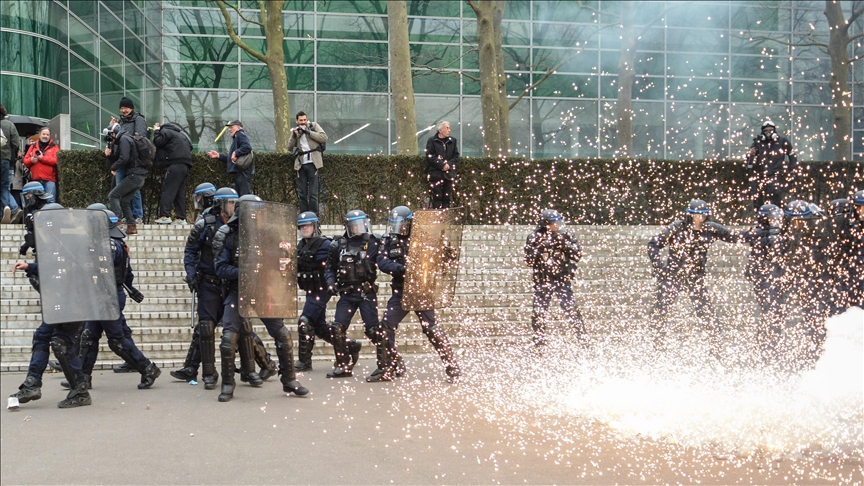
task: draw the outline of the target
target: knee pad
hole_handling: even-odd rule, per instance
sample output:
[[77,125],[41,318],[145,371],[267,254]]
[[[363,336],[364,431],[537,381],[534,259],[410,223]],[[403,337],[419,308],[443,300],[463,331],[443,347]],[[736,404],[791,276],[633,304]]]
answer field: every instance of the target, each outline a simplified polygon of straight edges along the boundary
[[439,329],[437,325],[438,324],[430,324],[430,325],[422,327],[422,331],[425,336],[427,336],[427,338],[431,339],[437,335]]
[[96,337],[94,333],[89,329],[83,329],[80,340],[82,346],[88,346],[92,345],[96,341]]
[[247,335],[251,335],[253,331],[252,322],[251,324],[251,319],[242,318],[241,323],[240,330],[240,334],[245,336]]
[[310,320],[307,316],[303,315],[298,319],[298,333],[306,335],[312,335],[313,331]]
[[116,353],[121,352],[121,353],[125,351],[121,340],[108,338],[108,342],[109,348]]
[[196,331],[199,333],[200,338],[205,339],[210,339],[214,338],[215,334],[215,323],[212,321],[199,321]]
[[287,327],[283,326],[276,334],[275,339],[277,349],[281,349],[283,347],[287,347],[287,349],[292,349],[293,343],[290,332]]
[[50,341],[50,346],[55,355],[65,355],[68,348],[67,344],[63,340],[56,336],[53,336]]
[[235,347],[238,340],[238,334],[233,331],[225,331],[222,336],[219,348],[221,353],[225,354],[229,354],[234,352]]

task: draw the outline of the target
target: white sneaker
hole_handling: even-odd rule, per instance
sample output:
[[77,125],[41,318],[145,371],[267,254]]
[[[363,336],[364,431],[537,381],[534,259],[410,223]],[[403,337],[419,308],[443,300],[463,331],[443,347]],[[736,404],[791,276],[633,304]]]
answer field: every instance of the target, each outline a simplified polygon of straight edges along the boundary
[[155,223],[158,224],[171,224],[171,219],[168,217],[164,216],[155,220]]
[[0,219],[0,224],[10,224],[11,220],[11,209],[8,206],[4,207],[3,212],[2,219]]
[[144,223],[142,218],[136,218],[135,220],[135,224],[136,226],[143,225]]
[[177,219],[173,222],[173,226],[174,225],[184,226],[189,224],[186,220],[182,219]]

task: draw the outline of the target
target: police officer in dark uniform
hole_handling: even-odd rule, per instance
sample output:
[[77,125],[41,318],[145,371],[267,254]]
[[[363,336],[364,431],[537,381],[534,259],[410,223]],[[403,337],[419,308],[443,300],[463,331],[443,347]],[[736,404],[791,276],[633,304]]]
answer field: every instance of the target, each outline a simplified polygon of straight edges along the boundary
[[306,211],[299,214],[297,224],[298,230],[297,265],[298,287],[306,292],[306,298],[302,313],[298,321],[298,361],[294,364],[297,371],[312,371],[312,355],[316,336],[333,345],[331,326],[326,323],[326,307],[331,297],[328,291],[325,270],[331,239],[321,235],[319,219],[314,212]]
[[549,306],[553,297],[557,296],[570,323],[572,331],[583,345],[587,342],[585,324],[575,300],[571,284],[576,264],[584,254],[576,238],[564,230],[565,225],[561,214],[555,209],[546,209],[541,212],[539,223],[534,232],[528,236],[524,250],[525,262],[533,271],[533,290],[532,325],[534,345],[541,346],[546,344],[546,320]]
[[761,309],[761,321],[757,336],[759,348],[766,360],[772,358],[785,323],[781,302],[783,265],[780,250],[780,233],[783,222],[783,211],[775,204],[766,204],[759,208],[756,224],[750,229],[739,234],[740,240],[751,247],[745,275],[753,285],[754,293]]
[[[238,291],[239,279],[238,258],[239,218],[244,201],[260,201],[261,199],[253,195],[245,195],[239,199],[233,215],[217,232],[212,244],[216,275],[227,284],[228,295],[224,301],[223,320],[223,332],[220,350],[222,365],[222,386],[218,401],[226,402],[232,399],[235,386],[234,375],[235,348],[239,347],[241,358],[241,369],[247,371],[250,385],[259,386],[264,382],[255,371],[253,335],[251,320],[240,317],[238,308],[239,300]],[[307,395],[309,391],[296,380],[293,358],[293,343],[290,332],[284,324],[282,319],[270,318],[260,318],[269,333],[276,343],[280,378],[285,393],[293,393],[299,396]]]
[[[117,293],[121,314],[115,321],[90,321],[85,324],[80,340],[80,355],[84,357],[83,368],[88,388],[92,387],[92,371],[98,356],[99,342],[104,332],[108,339],[109,348],[142,375],[138,388],[145,389],[150,388],[161,373],[157,365],[143,355],[129,335],[124,332],[125,317],[122,313],[126,303],[127,291],[139,302],[144,299],[133,286],[134,276],[127,246],[123,240],[127,235],[118,227],[119,219],[111,210],[104,210],[108,217]],[[68,382],[60,385],[68,386]]]
[[[797,155],[790,141],[776,132],[776,127],[772,121],[768,120],[762,123],[761,134],[754,138],[746,158],[747,168],[750,180],[750,191],[754,198],[754,209],[759,209],[764,203],[770,203],[780,207],[782,195],[786,188],[787,178],[797,166]],[[788,156],[788,165],[785,161]]]
[[24,242],[19,250],[19,255],[24,256],[30,248],[35,253],[35,242],[33,230],[33,213],[43,208],[51,200],[51,194],[45,192],[41,183],[34,181],[24,185],[21,192],[21,197],[22,207],[25,212],[23,219],[25,229]]
[[[720,336],[721,330],[710,301],[704,280],[708,249],[717,240],[733,243],[736,239],[729,229],[719,223],[706,221],[711,211],[706,202],[695,198],[689,203],[684,220],[676,220],[648,242],[648,253],[657,282],[656,298],[651,318],[651,326],[657,334],[657,344],[662,344],[667,331],[667,315],[678,294],[683,291],[687,293],[703,326],[710,333],[712,352],[715,356],[719,354]],[[661,252],[664,248],[668,248],[668,257],[664,263]]]
[[327,378],[340,378],[353,376],[353,368],[359,358],[361,347],[360,343],[348,340],[346,334],[352,318],[359,309],[367,336],[373,336],[378,327],[377,304],[377,273],[378,239],[370,230],[369,218],[362,210],[352,210],[347,213],[343,222],[345,231],[341,237],[331,243],[326,268],[326,276],[330,295],[340,295],[332,327],[334,351],[336,358],[334,369],[327,374]]
[[[77,339],[81,326],[79,322],[54,325],[48,325],[43,321],[33,334],[32,353],[27,376],[17,392],[9,396],[17,399],[20,404],[41,399],[42,376],[48,364],[49,358],[49,349],[53,351],[67,380],[73,385],[66,399],[58,403],[58,408],[71,408],[90,405],[92,401],[88,391],[87,383],[77,351]],[[13,268],[13,273],[24,270],[31,282],[38,281],[38,263],[17,262]],[[49,203],[44,206],[42,210],[62,209],[61,204]]]
[[[391,284],[392,292],[378,330],[370,338],[376,345],[377,369],[365,380],[369,382],[390,381],[399,374],[400,357],[397,351],[395,334],[400,323],[409,314],[402,307],[406,259],[410,245],[411,224],[413,213],[407,206],[398,206],[391,211],[388,220],[388,228],[377,257],[377,264],[381,271],[392,276]],[[414,311],[420,321],[422,330],[444,363],[447,376],[455,379],[461,373],[446,332],[436,324],[435,310]]]

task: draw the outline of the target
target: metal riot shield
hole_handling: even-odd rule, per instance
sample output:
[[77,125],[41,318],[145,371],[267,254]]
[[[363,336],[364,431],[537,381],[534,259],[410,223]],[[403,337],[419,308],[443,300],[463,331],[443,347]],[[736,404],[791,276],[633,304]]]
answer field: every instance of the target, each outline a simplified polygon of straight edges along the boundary
[[293,318],[297,316],[298,307],[297,296],[296,233],[297,211],[294,206],[280,203],[263,201],[243,201],[240,209],[239,226],[239,257],[238,261],[239,277],[239,313],[244,318]]
[[113,261],[113,253],[109,233],[109,223],[107,215],[104,211],[77,209],[38,210],[34,215],[34,235],[38,251],[36,259],[38,265],[43,321],[48,324],[58,324],[89,321],[105,321],[118,319],[120,315]]
[[454,299],[459,266],[464,212],[464,208],[452,208],[443,210],[418,210],[413,213],[409,251],[406,260],[406,271],[402,307],[406,310],[431,310],[449,307]]

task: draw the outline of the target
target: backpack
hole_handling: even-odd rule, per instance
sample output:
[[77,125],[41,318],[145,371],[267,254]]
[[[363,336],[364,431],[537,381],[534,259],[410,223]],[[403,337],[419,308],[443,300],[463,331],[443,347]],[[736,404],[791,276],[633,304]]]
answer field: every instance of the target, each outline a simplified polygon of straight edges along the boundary
[[138,152],[138,167],[147,168],[149,169],[153,164],[155,157],[156,149],[154,144],[148,137],[136,134],[131,136]]

